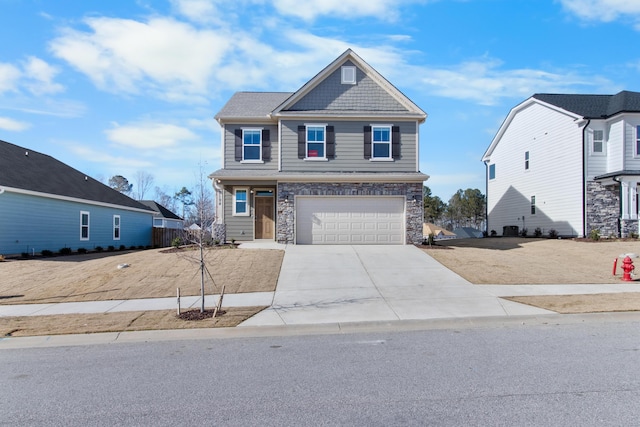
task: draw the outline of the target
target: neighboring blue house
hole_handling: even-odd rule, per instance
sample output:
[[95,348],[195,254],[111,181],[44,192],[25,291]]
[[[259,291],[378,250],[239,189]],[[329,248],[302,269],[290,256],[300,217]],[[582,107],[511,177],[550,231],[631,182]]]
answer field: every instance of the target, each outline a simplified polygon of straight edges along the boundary
[[39,253],[44,250],[58,251],[63,248],[92,250],[96,247],[145,246],[151,245],[154,211],[148,207],[47,155],[5,142],[0,140],[0,254],[7,255]]

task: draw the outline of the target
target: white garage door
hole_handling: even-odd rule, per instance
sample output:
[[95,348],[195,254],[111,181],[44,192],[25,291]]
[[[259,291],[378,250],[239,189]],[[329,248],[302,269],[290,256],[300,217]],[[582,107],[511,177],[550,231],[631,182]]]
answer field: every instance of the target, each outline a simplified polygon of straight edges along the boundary
[[296,242],[300,244],[403,244],[405,240],[404,211],[404,197],[345,197],[296,197]]

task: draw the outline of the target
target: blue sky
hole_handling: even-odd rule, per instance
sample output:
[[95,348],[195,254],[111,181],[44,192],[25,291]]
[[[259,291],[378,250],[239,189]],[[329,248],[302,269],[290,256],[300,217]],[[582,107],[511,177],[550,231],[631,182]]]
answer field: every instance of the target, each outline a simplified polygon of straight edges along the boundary
[[431,176],[425,184],[446,202],[458,189],[479,188],[484,192],[485,168],[480,158],[511,108],[535,93],[587,93],[614,94],[621,90],[640,91],[640,1],[633,0],[273,0],[121,0],[0,0],[0,139],[50,155],[104,182],[118,173],[135,185],[138,170],[154,175],[156,185],[171,195],[183,186],[194,188],[201,166],[206,174],[220,167],[220,129],[213,117],[235,91],[295,91],[349,47],[430,115],[421,128],[421,171]]

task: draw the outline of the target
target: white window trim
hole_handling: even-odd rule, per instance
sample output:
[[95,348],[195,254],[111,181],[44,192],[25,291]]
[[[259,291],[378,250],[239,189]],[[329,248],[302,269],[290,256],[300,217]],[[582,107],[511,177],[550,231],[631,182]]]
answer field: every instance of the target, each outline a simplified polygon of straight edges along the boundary
[[[80,211],[80,241],[86,241],[90,240],[90,212],[88,211]],[[85,215],[86,213],[87,219],[87,226],[86,224],[87,232],[87,237],[83,237],[82,232],[84,226],[82,222],[83,215]]]
[[[370,161],[394,161],[393,156],[393,144],[392,125],[388,124],[371,124],[371,156]],[[389,132],[389,139],[388,143],[389,149],[389,153],[388,157],[377,157],[374,155],[375,151],[374,146],[376,144],[384,144],[381,142],[374,143],[374,138],[375,128],[388,128]]]
[[341,84],[346,84],[355,85],[357,81],[357,71],[355,66],[342,66],[341,69]]
[[[120,215],[113,215],[113,240],[115,240],[119,241],[121,237],[121,219]],[[118,231],[118,237],[116,237],[116,228]],[[118,221],[117,226],[116,223],[116,217]]]
[[[249,187],[233,187],[233,201],[232,199],[233,206],[233,216],[250,216],[250,207],[249,203],[250,199],[250,194]],[[236,196],[238,191],[242,191],[246,191],[246,207],[245,212],[238,213],[236,210],[237,203]]]
[[636,130],[636,137],[634,145],[634,157],[636,158],[640,157],[640,153],[638,149],[640,144],[640,125],[636,125],[638,126],[635,126]]
[[[262,132],[263,128],[242,128],[242,159],[241,163],[264,163],[262,156]],[[259,154],[260,158],[258,159],[244,159],[245,153],[245,131],[251,131],[258,132],[260,137],[260,142],[258,146],[259,150]],[[250,145],[253,147],[255,145]]]
[[[327,154],[327,124],[309,123],[311,124],[305,124],[305,156],[304,161],[328,161]],[[323,129],[324,140],[323,141],[323,153],[324,153],[323,157],[308,157],[309,148],[308,133],[308,127],[322,127]],[[316,141],[312,143],[317,143]]]
[[[606,147],[604,130],[596,129],[594,129],[591,136],[591,147],[590,154],[596,156],[602,156],[606,155]],[[595,143],[596,141],[595,136],[595,132],[598,131],[602,132],[602,141],[601,139],[602,147],[602,151],[595,151]]]

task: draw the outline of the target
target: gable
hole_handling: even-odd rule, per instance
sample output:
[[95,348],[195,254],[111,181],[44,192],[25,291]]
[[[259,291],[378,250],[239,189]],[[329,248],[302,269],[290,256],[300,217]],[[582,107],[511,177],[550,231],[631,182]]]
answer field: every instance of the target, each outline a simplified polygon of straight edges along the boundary
[[0,187],[4,187],[31,192],[121,206],[146,211],[153,212],[150,208],[84,174],[77,170],[47,155],[0,140]]
[[[397,112],[409,112],[409,110],[399,102],[361,69],[357,67],[352,61],[348,60],[330,74],[302,98],[290,107],[282,111],[317,111],[321,110],[336,111],[374,111]],[[356,84],[342,84],[341,79],[341,66],[352,66],[356,67]]]
[[[350,48],[326,67],[276,108],[272,111],[274,116],[328,115],[335,114],[343,116],[367,116],[384,115],[405,118],[422,122],[427,118],[426,113],[422,110],[380,74],[351,50]],[[356,66],[356,84],[341,84],[341,66]]]

